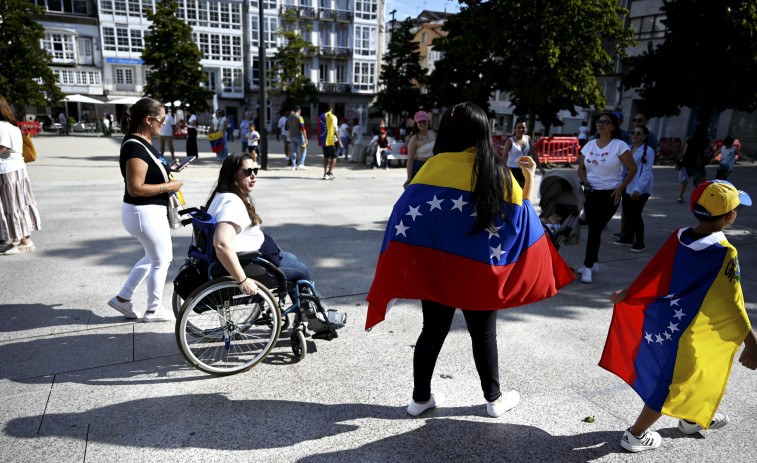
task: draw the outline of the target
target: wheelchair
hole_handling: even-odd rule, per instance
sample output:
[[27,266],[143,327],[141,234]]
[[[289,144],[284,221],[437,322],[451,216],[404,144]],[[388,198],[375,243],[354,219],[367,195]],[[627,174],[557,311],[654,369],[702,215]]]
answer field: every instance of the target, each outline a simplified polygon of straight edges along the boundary
[[[179,213],[190,216],[181,222],[193,226],[192,242],[189,248],[188,257],[174,281],[172,307],[176,316],[175,337],[183,356],[195,367],[205,372],[218,375],[228,375],[246,371],[263,361],[275,346],[282,332],[291,326],[291,348],[296,359],[303,360],[307,353],[305,334],[310,329],[312,339],[332,340],[337,337],[337,330],[346,324],[346,313],[325,309],[312,282],[306,280],[288,281],[284,273],[259,252],[237,253],[247,276],[256,281],[259,291],[254,295],[243,294],[215,255],[213,243],[216,220],[201,207],[185,209]],[[291,305],[285,309],[287,295],[291,300]]]

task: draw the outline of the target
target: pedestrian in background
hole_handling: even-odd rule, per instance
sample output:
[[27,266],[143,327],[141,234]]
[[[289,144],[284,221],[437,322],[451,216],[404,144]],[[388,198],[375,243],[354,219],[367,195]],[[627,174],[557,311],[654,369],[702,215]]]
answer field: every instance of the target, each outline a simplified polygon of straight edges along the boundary
[[175,118],[168,112],[167,107],[164,106],[166,121],[165,119],[165,124],[162,125],[160,133],[160,152],[161,156],[164,156],[166,143],[167,144],[172,158],[172,162],[176,161],[175,153],[173,143],[175,128]]
[[117,295],[108,301],[108,305],[128,318],[134,319],[139,318],[133,309],[132,296],[143,282],[147,279],[147,307],[142,322],[172,321],[172,313],[162,308],[161,302],[167,274],[173,256],[170,229],[167,213],[169,195],[176,193],[182,187],[182,182],[173,179],[165,182],[171,171],[168,163],[153,146],[152,139],[158,137],[166,119],[165,107],[159,102],[149,98],[143,98],[125,111],[120,125],[127,133],[121,146],[119,164],[125,184],[122,211],[122,222],[128,233],[138,239],[144,249],[144,256],[136,263],[124,285]]
[[11,109],[4,96],[0,95],[0,252],[4,255],[12,255],[35,251],[35,246],[31,239],[31,232],[41,230],[41,222],[39,212],[32,190],[23,155],[23,138]]
[[227,130],[226,128],[227,134],[227,139],[230,143],[234,141],[234,131],[236,127],[236,124],[235,119],[233,115],[229,115],[227,119],[228,123]]
[[658,143],[658,139],[656,135],[652,131],[648,129],[647,124],[648,126],[649,120],[645,114],[640,112],[635,115],[633,120],[634,128],[642,126],[646,128],[648,132],[647,145],[655,151],[657,150]]
[[[528,135],[526,134],[527,130],[527,125],[525,121],[517,121],[515,127],[515,132],[514,136],[509,138],[505,144],[502,157],[506,160],[506,165],[515,179],[522,188],[525,184],[525,179],[522,170],[518,164],[518,159],[524,156],[528,156],[532,158],[537,165],[539,165],[539,160]],[[540,172],[544,176],[544,167],[540,165]]]
[[408,185],[426,161],[433,156],[433,148],[437,137],[436,132],[430,129],[430,122],[427,112],[420,110],[414,116],[415,126],[417,131],[410,139],[407,146],[408,159],[407,162],[407,179],[404,186]]
[[239,134],[242,148],[242,152],[250,152],[248,141],[248,135],[250,130],[250,126],[253,122],[252,121],[252,111],[245,111],[245,118],[240,122],[239,127]]
[[291,112],[290,110],[286,110],[281,117],[278,122],[277,141],[282,140],[284,144],[285,161],[286,161],[288,166],[289,165],[291,153],[291,141],[289,137],[289,133],[287,129],[287,122]]
[[[579,155],[578,175],[584,187],[585,198],[584,209],[589,227],[584,262],[584,266],[577,270],[581,277],[581,283],[592,283],[592,273],[599,271],[598,254],[601,242],[601,233],[616,212],[624,191],[638,171],[629,147],[621,138],[620,121],[615,113],[607,111],[602,113],[596,123],[598,138],[590,140],[582,149]],[[623,174],[623,165],[628,169],[624,178]]]
[[338,135],[338,123],[337,118],[333,113],[333,108],[330,104],[328,110],[320,116],[319,123],[319,136],[324,158],[323,164],[324,170],[323,180],[334,180],[333,169],[337,160],[337,151],[336,146],[343,147],[342,142]]
[[221,138],[219,143],[221,144],[221,149],[216,154],[217,160],[222,160],[228,157],[228,149],[227,136],[228,120],[225,116],[225,111],[219,108],[216,112],[216,117],[215,122],[211,130],[212,132],[216,133],[221,132]]
[[676,167],[679,172],[679,182],[680,182],[678,203],[685,203],[683,197],[686,187],[691,179],[695,188],[706,179],[706,171],[705,166],[707,162],[705,158],[706,152],[711,145],[711,141],[707,134],[707,125],[697,121],[694,136],[686,141],[681,158]]
[[197,116],[191,108],[187,108],[186,111],[189,116],[188,118],[187,125],[188,132],[186,149],[188,157],[193,156],[199,159],[199,154],[197,144]]
[[64,112],[61,112],[58,117],[61,128],[60,134],[63,135],[69,135],[69,131],[68,122],[67,118]]
[[300,116],[301,110],[300,106],[295,106],[288,119],[287,124],[287,129],[291,143],[290,165],[292,170],[297,170],[298,168],[302,170],[306,169],[305,164],[307,141],[307,133],[304,124],[304,119]]
[[655,156],[655,151],[648,143],[649,130],[645,126],[639,125],[632,131],[632,139],[634,143],[630,150],[637,168],[637,173],[625,189],[622,199],[622,209],[625,222],[625,231],[613,244],[631,246],[631,252],[641,252],[646,249],[644,237],[644,224],[642,215],[643,209],[653,190],[653,183],[654,179],[653,168]]
[[349,156],[349,148],[351,137],[351,130],[346,117],[341,117],[341,124],[339,127],[339,137],[341,141],[341,145],[337,153],[338,158],[343,152],[345,161],[347,161]]
[[716,175],[716,179],[726,180],[734,168],[736,156],[743,160],[747,160],[754,164],[754,160],[742,153],[739,147],[735,143],[735,139],[731,136],[727,136],[724,140],[722,145],[714,152],[715,156],[720,155],[721,157],[720,163]]

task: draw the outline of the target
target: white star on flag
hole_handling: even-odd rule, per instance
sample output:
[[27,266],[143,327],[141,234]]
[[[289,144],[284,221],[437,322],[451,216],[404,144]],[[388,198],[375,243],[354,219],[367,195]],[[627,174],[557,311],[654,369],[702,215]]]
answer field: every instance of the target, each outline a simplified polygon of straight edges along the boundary
[[462,209],[464,205],[468,203],[469,202],[463,201],[463,196],[461,195],[459,199],[455,200],[456,199],[452,199],[454,206],[450,210],[459,209],[462,213]]
[[674,316],[672,317],[680,319],[685,315],[682,310],[681,308],[680,310],[676,310]]
[[674,294],[670,294],[666,296],[665,295],[664,299],[671,299],[676,295]]
[[647,332],[645,336],[644,337],[648,342],[648,344],[652,342],[653,342],[652,336],[653,335]]
[[417,216],[422,216],[422,215],[419,211],[420,206],[418,206],[414,208],[411,206],[409,206],[409,212],[404,215],[410,215],[414,221]]
[[667,331],[663,333],[666,339],[666,340],[670,340],[672,338],[671,333],[670,335]]
[[495,227],[494,231],[487,229],[487,231],[489,234],[489,239],[490,239],[495,236],[498,238],[499,238],[499,236],[498,231],[503,227],[499,226],[501,227]]
[[436,208],[440,209],[441,211],[441,203],[445,200],[441,199],[437,199],[436,195],[434,195],[434,199],[426,202],[430,205],[430,211],[432,211]]
[[498,262],[501,260],[501,256],[507,252],[501,249],[501,244],[494,248],[490,248],[492,249],[492,253],[491,258],[496,258]]
[[477,217],[477,213],[475,209],[474,209],[471,215],[469,216],[473,217]]
[[679,298],[680,299],[675,299],[671,300],[670,304],[671,308],[672,306],[676,306],[680,307],[678,303],[678,301],[681,299]]
[[663,337],[658,334],[654,336],[656,336],[656,338],[655,342],[657,342],[661,344],[663,343]]
[[405,231],[409,229],[409,227],[404,226],[403,222],[401,220],[400,224],[396,225],[395,224],[396,231],[397,229],[395,236],[397,236],[401,234],[406,237]]
[[669,329],[671,332],[672,333],[679,330],[678,328],[678,324],[674,324],[671,320],[670,324],[667,329]]

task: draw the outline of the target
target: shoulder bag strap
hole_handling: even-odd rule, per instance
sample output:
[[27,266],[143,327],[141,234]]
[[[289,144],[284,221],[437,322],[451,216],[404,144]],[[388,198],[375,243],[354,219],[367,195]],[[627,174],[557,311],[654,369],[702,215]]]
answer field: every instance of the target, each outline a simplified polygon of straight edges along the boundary
[[138,144],[143,147],[151,158],[156,164],[159,168],[164,178],[165,183],[169,183],[170,181],[163,165],[153,154],[143,143],[133,139],[124,141],[124,143],[133,142]]

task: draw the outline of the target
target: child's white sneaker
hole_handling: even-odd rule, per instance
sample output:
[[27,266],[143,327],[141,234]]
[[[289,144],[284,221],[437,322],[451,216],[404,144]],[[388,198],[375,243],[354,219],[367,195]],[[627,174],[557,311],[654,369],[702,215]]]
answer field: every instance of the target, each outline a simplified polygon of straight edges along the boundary
[[[704,430],[699,424],[686,420],[680,419],[678,425],[679,431],[687,435],[694,434],[700,431]],[[712,420],[708,429],[711,430],[720,429],[724,427],[729,423],[729,419],[727,415],[720,412],[716,412]]]
[[658,448],[661,444],[661,437],[659,433],[647,430],[642,435],[638,437],[632,434],[629,427],[624,433],[621,440],[621,447],[631,452],[639,452]]

